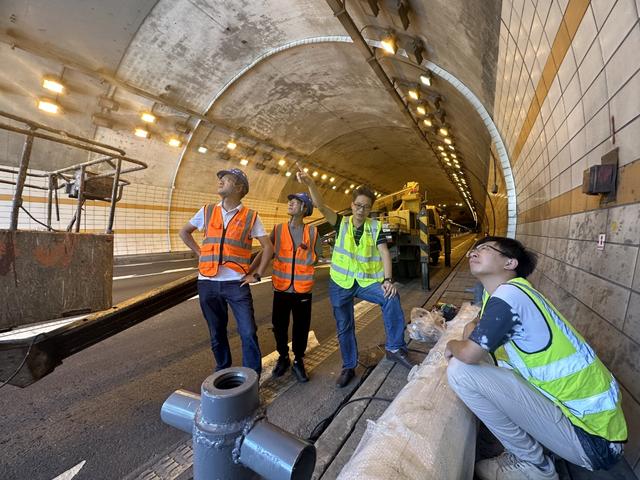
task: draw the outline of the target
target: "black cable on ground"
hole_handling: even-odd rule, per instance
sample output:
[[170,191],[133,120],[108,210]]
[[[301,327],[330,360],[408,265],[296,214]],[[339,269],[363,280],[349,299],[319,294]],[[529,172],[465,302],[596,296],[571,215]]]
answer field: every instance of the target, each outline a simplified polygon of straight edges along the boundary
[[38,334],[33,337],[26,353],[26,354],[21,363],[11,376],[5,381],[1,384],[0,385],[0,389],[6,386],[19,372],[22,369],[26,362],[29,356],[31,350],[37,338],[41,336],[43,334]]
[[394,400],[386,398],[373,396],[367,396],[365,397],[359,397],[351,399],[344,403],[340,405],[338,409],[331,415],[322,420],[316,425],[307,439],[309,442],[314,443],[328,426],[331,422],[340,412],[343,408],[351,403],[358,401],[363,401],[367,400],[371,401],[375,400],[380,401],[384,401],[390,403]]

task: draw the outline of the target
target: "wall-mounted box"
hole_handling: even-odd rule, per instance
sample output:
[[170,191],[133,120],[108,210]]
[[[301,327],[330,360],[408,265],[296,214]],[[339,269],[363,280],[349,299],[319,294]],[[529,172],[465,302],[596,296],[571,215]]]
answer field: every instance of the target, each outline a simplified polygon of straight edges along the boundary
[[607,202],[615,199],[617,183],[618,157],[618,147],[603,156],[601,160],[601,164],[592,166],[583,172],[583,177],[582,192],[588,195],[603,195],[603,201]]

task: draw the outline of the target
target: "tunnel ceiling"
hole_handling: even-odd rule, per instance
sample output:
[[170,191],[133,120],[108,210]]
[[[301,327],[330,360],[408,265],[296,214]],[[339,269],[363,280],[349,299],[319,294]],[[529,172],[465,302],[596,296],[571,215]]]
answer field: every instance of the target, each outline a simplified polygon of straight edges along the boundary
[[[247,169],[253,186],[275,201],[299,187],[285,174],[293,158],[302,158],[308,167],[336,178],[336,191],[326,190],[334,206],[343,206],[347,198],[342,189],[353,183],[368,183],[381,192],[393,192],[412,179],[426,187],[431,203],[453,203],[463,200],[440,165],[435,148],[441,139],[427,129],[427,143],[393,98],[392,93],[402,96],[414,112],[416,104],[408,98],[408,82],[416,83],[421,70],[412,56],[375,54],[388,77],[395,81],[395,92],[388,92],[324,0],[218,1],[190,1],[6,0],[0,4],[0,60],[5,67],[0,74],[0,109],[124,148],[129,155],[149,163],[150,168],[138,174],[138,183],[210,192],[216,171],[244,157],[250,159]],[[380,39],[382,28],[394,28],[400,39],[417,38],[425,45],[424,58],[443,68],[470,88],[491,114],[495,87],[499,2],[410,0],[409,28],[405,31],[393,7],[397,2],[379,0],[380,12],[375,18],[364,0],[347,1],[347,12],[370,44]],[[491,138],[471,103],[445,80],[434,76],[433,86],[421,92],[432,101],[437,98],[455,140],[456,150],[466,169],[472,196],[483,204]],[[65,114],[53,116],[39,112],[34,103],[42,95],[41,76],[49,74],[61,75],[70,93],[59,98]],[[51,170],[84,160],[78,152],[36,143],[32,167]],[[21,151],[22,137],[0,131],[0,163],[16,165]],[[131,133],[139,121],[139,111],[153,109],[159,118],[150,140],[140,140]],[[187,129],[185,148],[170,148],[164,141],[177,128]],[[99,108],[99,96],[108,96],[119,103],[118,111]],[[97,112],[113,121],[112,128],[97,127],[91,120]],[[235,136],[240,147],[226,160],[226,141]],[[203,156],[196,148],[205,142],[210,150]],[[276,161],[284,157],[287,163],[280,167]]]

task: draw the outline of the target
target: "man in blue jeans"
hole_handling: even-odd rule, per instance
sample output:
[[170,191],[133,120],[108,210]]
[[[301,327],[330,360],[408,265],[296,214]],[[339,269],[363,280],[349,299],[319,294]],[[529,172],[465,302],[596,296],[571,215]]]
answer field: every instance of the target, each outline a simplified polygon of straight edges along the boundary
[[[228,316],[228,305],[230,305],[236,320],[238,333],[241,339],[244,366],[261,373],[261,354],[258,342],[252,297],[249,284],[259,280],[273,254],[273,247],[256,212],[243,206],[240,200],[249,192],[249,183],[245,173],[236,168],[218,172],[218,193],[222,199],[221,203],[204,205],[180,231],[181,240],[199,257],[198,291],[201,308],[209,329],[212,349],[216,362],[216,371],[229,367],[233,364],[227,334]],[[262,260],[255,271],[250,271],[252,240],[257,239],[264,250]],[[199,246],[193,238],[193,232],[197,229],[204,232],[203,244]]]
[[353,216],[343,217],[326,206],[312,178],[300,168],[297,174],[298,180],[308,186],[313,201],[329,223],[334,226],[337,233],[331,263],[329,292],[337,328],[337,333],[343,361],[343,369],[336,383],[341,388],[347,385],[355,375],[355,368],[358,362],[358,355],[355,331],[354,304],[355,297],[380,305],[382,309],[386,338],[385,346],[387,358],[410,368],[414,365],[407,358],[407,348],[404,338],[405,321],[398,293],[391,277],[392,273],[391,257],[384,237],[380,235],[381,228],[380,222],[367,218],[376,196],[369,188],[363,186],[353,190],[351,207]]

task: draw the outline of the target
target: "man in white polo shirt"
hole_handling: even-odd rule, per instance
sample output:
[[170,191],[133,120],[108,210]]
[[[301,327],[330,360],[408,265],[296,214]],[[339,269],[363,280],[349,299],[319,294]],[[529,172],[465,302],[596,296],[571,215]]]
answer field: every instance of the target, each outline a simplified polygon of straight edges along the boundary
[[[222,199],[221,203],[204,205],[181,230],[179,234],[184,243],[199,256],[198,290],[201,309],[208,325],[211,338],[211,346],[216,362],[216,371],[230,367],[232,362],[227,332],[228,315],[229,304],[236,319],[238,333],[241,339],[243,355],[243,366],[250,368],[261,374],[261,354],[258,342],[252,297],[249,284],[260,280],[273,254],[273,247],[257,213],[243,206],[240,200],[249,192],[249,182],[244,172],[236,168],[218,172],[218,193]],[[252,239],[257,239],[262,246],[264,254],[256,270],[250,271]],[[203,244],[199,246],[193,237],[193,232],[197,229],[204,232]]]

